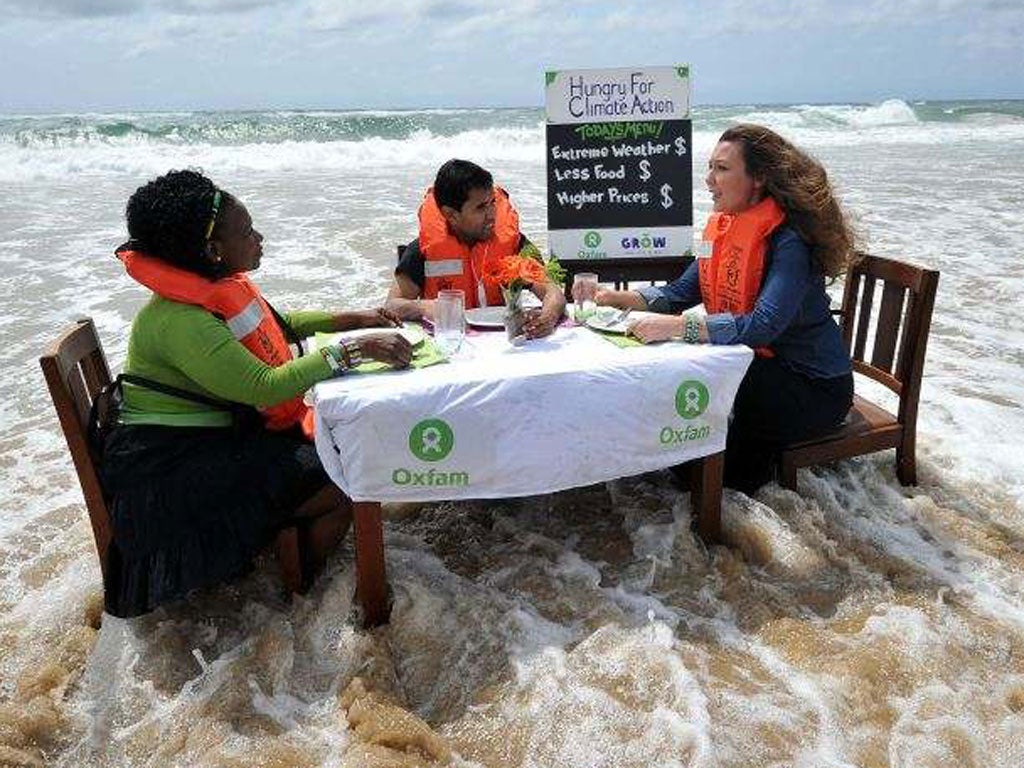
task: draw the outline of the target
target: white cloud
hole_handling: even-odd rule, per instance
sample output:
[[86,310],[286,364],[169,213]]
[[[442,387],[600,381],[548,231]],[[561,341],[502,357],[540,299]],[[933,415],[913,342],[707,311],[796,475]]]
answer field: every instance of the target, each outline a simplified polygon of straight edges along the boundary
[[196,16],[237,13],[280,4],[286,0],[0,0],[0,9],[9,21],[12,17],[37,18],[89,18],[120,16],[140,16],[154,14]]
[[493,5],[483,0],[378,0],[374,2],[348,2],[344,0],[308,0],[305,4],[305,14],[309,25],[313,28],[326,31],[356,28],[368,25],[402,27],[418,21],[449,23],[458,23],[487,13]]
[[32,68],[32,78],[0,70],[0,99],[7,107],[72,104],[232,106],[402,106],[536,103],[544,69],[690,63],[697,71],[695,96],[701,101],[870,99],[894,94],[906,96],[1020,94],[1024,75],[1024,0],[802,0],[578,0],[570,7],[557,0],[524,0],[512,3],[493,0],[0,0],[0,49]]

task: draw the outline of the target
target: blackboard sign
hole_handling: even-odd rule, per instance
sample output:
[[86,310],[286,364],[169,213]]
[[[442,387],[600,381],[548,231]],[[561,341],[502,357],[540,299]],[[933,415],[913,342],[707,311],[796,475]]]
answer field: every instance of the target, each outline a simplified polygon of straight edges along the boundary
[[689,71],[687,67],[648,68],[547,72],[547,124],[546,134],[549,244],[552,254],[564,261],[689,256],[692,251],[692,124],[689,118]]
[[557,230],[591,228],[608,221],[619,227],[658,227],[666,224],[692,226],[692,180],[689,158],[692,140],[690,121],[675,120],[637,123],[607,123],[547,126],[549,228]]

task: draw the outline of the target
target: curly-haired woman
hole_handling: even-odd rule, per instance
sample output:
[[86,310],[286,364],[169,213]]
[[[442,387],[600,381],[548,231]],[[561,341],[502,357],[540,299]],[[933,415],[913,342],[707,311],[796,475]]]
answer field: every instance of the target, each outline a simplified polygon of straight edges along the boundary
[[397,325],[397,318],[383,310],[335,313],[307,311],[277,315],[245,273],[259,267],[263,241],[243,203],[197,171],[172,171],[139,188],[128,201],[126,215],[130,240],[116,251],[130,276],[154,294],[134,318],[121,384],[124,394],[118,423],[106,439],[101,470],[114,533],[105,587],[108,612],[129,617],[240,574],[286,521],[294,517],[337,521],[335,533],[340,536],[350,518],[349,501],[327,478],[312,444],[312,417],[301,396],[310,387],[369,357],[402,368],[411,362],[411,345],[398,334],[375,334],[345,341],[315,354],[294,358],[289,344],[317,332]]
[[[739,124],[724,131],[711,155],[706,183],[715,206],[702,235],[707,253],[690,265],[681,277],[667,285],[632,291],[600,291],[597,303],[666,313],[637,320],[630,331],[645,343],[675,338],[693,343],[744,344],[755,349],[757,354],[738,391],[728,435],[725,483],[750,493],[771,478],[779,446],[828,432],[842,422],[852,402],[853,382],[850,359],[829,309],[824,279],[842,274],[855,256],[853,235],[821,164],[766,127]],[[703,302],[707,316],[683,312]]]

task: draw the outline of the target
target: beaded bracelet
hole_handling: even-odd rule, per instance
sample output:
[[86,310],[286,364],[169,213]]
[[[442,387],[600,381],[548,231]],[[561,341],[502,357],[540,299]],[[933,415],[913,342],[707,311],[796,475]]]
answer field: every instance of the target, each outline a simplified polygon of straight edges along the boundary
[[361,350],[358,340],[352,339],[344,339],[335,345],[328,345],[320,350],[321,355],[332,371],[333,375],[337,376],[361,364],[362,360]]
[[360,343],[357,339],[344,339],[339,342],[339,347],[345,357],[348,368],[354,368],[358,366],[363,362]]
[[691,315],[684,315],[684,328],[683,339],[684,343],[694,344],[699,343],[700,337],[700,319]]

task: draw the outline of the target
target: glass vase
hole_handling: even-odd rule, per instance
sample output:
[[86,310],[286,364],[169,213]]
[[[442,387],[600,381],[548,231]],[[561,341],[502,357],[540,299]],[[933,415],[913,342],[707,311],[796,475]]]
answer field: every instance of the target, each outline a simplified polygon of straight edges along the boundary
[[503,318],[508,341],[516,346],[526,340],[523,329],[526,318],[525,313],[520,304],[520,291],[513,291],[503,290],[503,295],[505,299],[505,309]]

